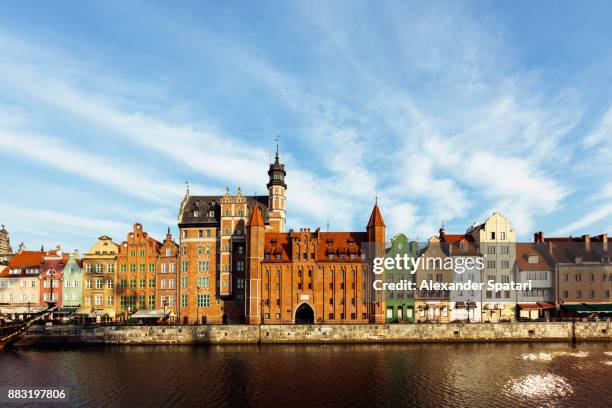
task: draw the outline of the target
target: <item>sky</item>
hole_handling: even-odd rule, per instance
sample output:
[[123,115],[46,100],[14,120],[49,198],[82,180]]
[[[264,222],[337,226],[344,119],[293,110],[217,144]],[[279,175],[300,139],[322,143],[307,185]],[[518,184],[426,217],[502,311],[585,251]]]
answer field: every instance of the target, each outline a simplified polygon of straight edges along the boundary
[[178,2],[156,1],[7,1],[0,4],[0,223],[7,225],[14,250],[21,241],[30,249],[56,247],[87,251],[103,233],[121,243],[136,221],[160,241],[168,227],[176,234],[178,209],[188,180],[193,195],[213,195],[240,188],[244,194],[266,194],[267,171],[278,134],[281,156],[287,171],[287,227],[363,231],[377,196],[389,237],[400,232],[420,241],[437,233],[443,223],[448,233],[460,233],[496,211],[507,217],[521,240],[529,240],[541,229],[547,236],[594,234],[612,231],[612,12],[607,1],[516,1],[424,1]]

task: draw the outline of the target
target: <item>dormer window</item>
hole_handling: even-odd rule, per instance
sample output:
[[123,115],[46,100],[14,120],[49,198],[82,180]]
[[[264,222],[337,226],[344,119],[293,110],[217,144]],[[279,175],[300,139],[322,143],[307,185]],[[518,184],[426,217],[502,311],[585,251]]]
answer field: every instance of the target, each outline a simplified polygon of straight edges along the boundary
[[609,257],[608,256],[604,256],[603,258],[602,256],[602,263],[610,263]]
[[539,257],[536,255],[532,255],[528,257],[528,263],[533,264],[537,264],[539,261]]
[[193,213],[193,217],[195,218],[199,217],[199,212],[198,210],[194,210]]
[[210,218],[214,218],[215,214],[214,215],[214,210],[209,210],[208,213],[208,217]]
[[461,251],[467,251],[467,243],[463,243],[462,241],[459,246]]
[[281,254],[276,254],[276,260],[279,261],[281,260]]
[[270,254],[265,254],[264,257],[265,260],[270,260]]
[[333,260],[334,258],[334,254],[328,254],[328,258],[329,260]]

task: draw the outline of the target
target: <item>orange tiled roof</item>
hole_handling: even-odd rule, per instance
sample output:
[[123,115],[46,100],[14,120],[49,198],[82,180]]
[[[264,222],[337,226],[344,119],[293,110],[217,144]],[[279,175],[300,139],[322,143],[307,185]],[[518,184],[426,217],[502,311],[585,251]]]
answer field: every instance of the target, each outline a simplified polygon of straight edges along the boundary
[[[549,248],[548,244],[518,243],[516,245],[516,262],[517,266],[520,271],[546,271],[554,269],[554,261],[549,252]],[[534,257],[537,256],[537,262],[533,263],[529,263],[529,257]]]
[[32,267],[36,267],[40,266],[43,262],[43,258],[46,252],[42,251],[22,251],[21,253],[17,253],[10,259],[8,263],[9,269],[15,269]]
[[251,215],[247,224],[247,226],[264,226],[264,221],[259,206],[255,206],[251,212]]
[[[355,254],[359,256],[361,252],[361,244],[368,241],[368,235],[364,232],[323,232],[317,231],[313,233],[307,232],[306,233],[315,245],[315,261],[322,262],[329,262],[329,255],[334,255],[334,261],[338,261],[340,255],[346,255]],[[266,232],[264,242],[264,253],[269,256],[269,261],[284,262],[290,262],[292,259],[292,240],[302,237],[305,232],[292,232],[286,233]],[[280,254],[280,259],[276,258]],[[351,259],[348,256],[346,260]]]

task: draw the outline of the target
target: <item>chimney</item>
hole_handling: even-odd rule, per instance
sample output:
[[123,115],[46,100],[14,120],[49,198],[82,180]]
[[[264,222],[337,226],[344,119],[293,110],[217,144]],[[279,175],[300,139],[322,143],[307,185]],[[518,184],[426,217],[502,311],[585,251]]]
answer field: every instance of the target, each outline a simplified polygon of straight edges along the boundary
[[536,243],[540,243],[544,242],[544,235],[542,231],[538,231],[540,232],[534,233],[534,242]]
[[605,232],[602,236],[603,250],[606,251],[608,250],[608,234],[606,233]]
[[582,239],[585,245],[585,249],[586,251],[590,251],[590,235],[587,234],[582,236]]

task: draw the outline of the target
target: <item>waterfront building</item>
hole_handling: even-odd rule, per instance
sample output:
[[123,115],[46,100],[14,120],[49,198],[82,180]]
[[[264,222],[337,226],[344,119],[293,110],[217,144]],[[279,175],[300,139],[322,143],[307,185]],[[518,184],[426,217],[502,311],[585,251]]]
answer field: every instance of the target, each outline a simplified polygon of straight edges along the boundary
[[118,301],[115,305],[117,318],[123,320],[127,319],[130,315],[139,310],[147,309],[151,310],[156,308],[156,262],[158,258],[161,244],[144,231],[141,224],[135,223],[132,231],[128,233],[127,240],[121,243],[117,257],[117,266],[115,295]]
[[612,252],[608,245],[608,234],[601,234],[596,236],[584,235],[580,237],[565,237],[545,238],[543,232],[537,232],[534,237],[535,243],[547,243],[555,263],[555,299],[561,316],[588,317],[601,315],[609,317],[612,313],[612,264],[610,260],[612,256]]
[[78,252],[79,251],[75,251],[70,254],[63,270],[63,282],[62,303],[64,307],[79,308],[82,302],[83,273],[82,266],[82,261]]
[[286,173],[277,152],[274,163],[270,165],[268,172],[269,178],[267,196],[245,196],[238,187],[236,194],[231,194],[228,188],[223,196],[191,196],[188,188],[179,210],[179,301],[179,317],[182,322],[206,322],[211,323],[232,322],[236,323],[245,321],[246,260],[246,225],[250,211],[256,207],[260,209],[265,231],[276,232],[284,232],[285,224],[285,191],[287,187],[284,180]]
[[[482,281],[482,270],[477,268],[477,259],[482,258],[479,246],[471,235],[466,233],[462,234],[447,234],[443,227],[439,231],[440,246],[447,249],[449,255],[453,261],[453,265],[452,282],[464,285],[470,283],[474,285],[480,285]],[[450,307],[451,311],[450,322],[480,322],[482,317],[482,291],[473,288],[463,290],[454,290],[450,292]],[[474,266],[469,269],[465,267],[466,263]]]
[[[417,311],[416,322],[448,323],[451,317],[450,304],[450,290],[437,290],[432,285],[452,282],[452,269],[444,269],[444,261],[449,257],[448,246],[441,244],[438,237],[433,236],[428,241],[428,245],[420,251],[422,262],[416,272],[416,284],[417,288],[415,305]],[[428,286],[427,288],[421,287],[425,282]]]
[[179,210],[179,318],[181,322],[219,323],[226,322],[270,323],[317,322],[341,323],[384,322],[384,297],[371,289],[372,273],[365,261],[370,259],[362,249],[362,245],[374,243],[368,250],[373,255],[384,256],[385,227],[378,206],[374,207],[366,232],[312,232],[308,229],[285,232],[286,216],[285,210],[286,172],[277,152],[275,158],[268,170],[267,196],[245,196],[239,187],[234,195],[227,188],[223,196],[191,196],[188,188]]
[[[318,229],[312,232],[308,228],[287,232],[266,232],[261,210],[257,207],[253,208],[247,228],[247,252],[249,261],[247,271],[247,319],[250,324],[307,323],[383,323],[385,307],[383,293],[372,289],[373,275],[367,260],[374,256],[384,256],[385,225],[379,209],[375,204],[365,232],[322,232]],[[371,243],[378,245],[369,249]]]
[[40,297],[40,281],[39,277],[43,266],[45,251],[28,251],[22,246],[20,251],[9,260],[8,265],[0,274],[0,312],[4,314],[12,315],[13,317],[22,316],[40,311],[46,308],[46,305],[42,306],[42,301]]
[[487,282],[491,281],[504,284],[512,282],[514,265],[516,258],[516,233],[511,227],[509,221],[501,214],[494,212],[484,223],[471,226],[467,232],[479,246],[484,258],[483,282],[484,286],[482,296],[482,321],[488,322],[509,321],[515,319],[515,310],[516,298],[511,290],[496,291],[487,289]]
[[168,229],[166,236],[160,247],[158,258],[156,264],[156,282],[157,288],[156,295],[157,309],[171,311],[171,318],[176,317],[178,310],[178,293],[179,289],[178,258],[179,248]]
[[79,314],[96,322],[114,320],[116,315],[116,311],[115,307],[116,301],[115,293],[117,270],[117,258],[119,251],[119,246],[109,237],[103,234],[98,240],[83,256],[82,263],[83,277],[81,303]]
[[555,263],[552,256],[551,245],[544,243],[516,243],[516,260],[514,268],[514,276],[515,282],[524,284],[531,283],[531,289],[526,289],[517,291],[517,307],[516,312],[518,318],[533,320],[542,318],[547,319],[554,316],[556,310],[554,302]]
[[45,252],[39,277],[40,281],[40,298],[42,302],[49,302],[54,303],[58,306],[62,306],[63,270],[68,258],[66,254],[64,254],[60,246],[58,245],[55,250]]
[[[385,320],[387,323],[408,322],[415,322],[415,290],[388,290],[385,296],[386,311]],[[409,260],[416,258],[418,250],[417,243],[413,241],[409,241],[405,235],[400,233],[393,238],[386,253],[386,258],[390,258],[394,259],[398,256],[403,260],[405,254]],[[385,269],[384,278],[385,282],[400,282],[404,281],[415,282],[415,274],[413,274],[412,262],[409,265],[405,265],[399,270],[396,265],[390,269]]]
[[9,238],[9,234],[4,225],[2,225],[0,229],[0,266],[6,266],[13,254]]

